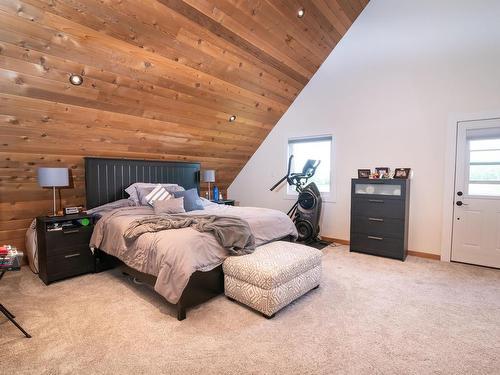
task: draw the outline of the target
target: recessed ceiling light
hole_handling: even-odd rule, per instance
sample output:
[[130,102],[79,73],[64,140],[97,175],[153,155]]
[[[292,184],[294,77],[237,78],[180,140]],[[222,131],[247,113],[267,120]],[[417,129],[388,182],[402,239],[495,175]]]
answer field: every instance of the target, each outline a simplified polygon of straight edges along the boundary
[[82,84],[83,82],[83,77],[80,75],[75,74],[71,74],[69,78],[70,83],[77,86]]
[[236,119],[236,115],[231,115],[229,118],[229,122],[234,122]]
[[305,13],[305,10],[302,8],[298,10],[297,13],[297,17],[300,18],[304,17]]

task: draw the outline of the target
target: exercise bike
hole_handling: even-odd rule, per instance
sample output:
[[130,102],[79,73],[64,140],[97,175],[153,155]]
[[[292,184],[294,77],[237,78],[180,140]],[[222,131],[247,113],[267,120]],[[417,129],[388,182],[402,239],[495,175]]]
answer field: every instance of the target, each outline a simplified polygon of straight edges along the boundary
[[288,162],[288,167],[287,174],[269,189],[272,191],[278,187],[285,179],[290,186],[294,186],[298,194],[298,199],[287,213],[294,223],[298,232],[298,241],[304,242],[308,244],[315,242],[319,242],[318,236],[320,231],[319,222],[321,212],[322,200],[319,190],[314,182],[307,184],[308,180],[313,177],[321,161],[309,159],[305,164],[301,172],[297,173],[290,173],[291,169],[291,163],[294,155],[290,155]]

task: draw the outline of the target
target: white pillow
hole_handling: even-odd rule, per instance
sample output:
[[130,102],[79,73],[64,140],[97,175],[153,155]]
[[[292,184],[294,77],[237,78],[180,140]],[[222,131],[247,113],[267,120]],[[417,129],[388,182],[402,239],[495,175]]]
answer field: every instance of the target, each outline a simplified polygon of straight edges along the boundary
[[146,201],[149,205],[153,206],[153,202],[167,200],[174,197],[161,185],[159,184],[153,188],[153,190],[144,197],[144,201]]
[[[140,200],[138,192],[138,188],[150,187],[154,187],[158,185],[158,183],[150,183],[138,182],[132,184],[124,190],[129,194],[129,198],[138,204],[139,204]],[[177,184],[172,184],[167,183],[163,184],[159,184],[162,185],[168,191],[184,191],[185,189]]]

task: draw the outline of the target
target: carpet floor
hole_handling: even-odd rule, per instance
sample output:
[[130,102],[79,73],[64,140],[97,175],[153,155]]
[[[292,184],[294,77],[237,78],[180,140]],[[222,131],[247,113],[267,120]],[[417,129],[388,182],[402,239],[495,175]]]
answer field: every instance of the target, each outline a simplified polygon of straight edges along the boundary
[[161,297],[145,286],[136,284],[116,270],[73,278],[46,286],[25,267],[23,271],[7,273],[0,283],[0,301],[16,315],[19,322],[34,336],[28,340],[4,317],[0,315],[0,374],[352,374],[500,374],[500,271],[491,269],[410,257],[404,262],[349,252],[345,246],[324,248],[322,285],[278,313],[274,319],[268,320],[248,308],[220,296],[189,312],[186,321],[176,321],[174,308],[164,303]]

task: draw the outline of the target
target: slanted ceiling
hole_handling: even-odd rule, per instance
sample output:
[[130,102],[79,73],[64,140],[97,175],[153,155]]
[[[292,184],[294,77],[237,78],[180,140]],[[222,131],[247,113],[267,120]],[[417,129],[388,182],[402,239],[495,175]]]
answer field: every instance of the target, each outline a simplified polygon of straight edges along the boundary
[[[11,243],[23,248],[25,230],[33,217],[47,213],[51,206],[51,191],[37,186],[36,168],[40,166],[66,166],[72,169],[73,187],[61,190],[62,205],[81,205],[85,203],[83,156],[94,156],[199,161],[204,169],[216,169],[217,185],[225,190],[367,4],[367,0],[101,0],[0,0],[0,243]],[[70,73],[83,74],[84,84],[72,87],[68,80]],[[301,8],[305,8],[305,17],[299,19],[296,12]],[[232,114],[238,116],[235,122],[227,122]]]

